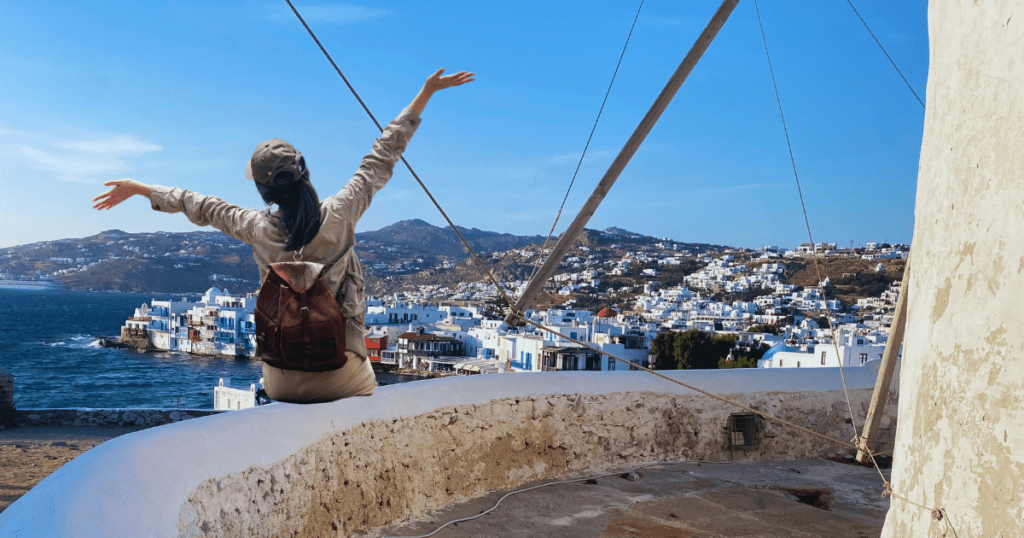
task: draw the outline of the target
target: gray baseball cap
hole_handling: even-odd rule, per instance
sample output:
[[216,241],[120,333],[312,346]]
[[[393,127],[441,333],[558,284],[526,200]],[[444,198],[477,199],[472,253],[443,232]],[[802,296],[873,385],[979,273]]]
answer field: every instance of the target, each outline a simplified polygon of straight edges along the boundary
[[282,140],[275,138],[259,143],[245,169],[246,177],[268,187],[279,187],[287,185],[304,178],[308,178],[309,173],[305,166],[304,157],[290,144]]

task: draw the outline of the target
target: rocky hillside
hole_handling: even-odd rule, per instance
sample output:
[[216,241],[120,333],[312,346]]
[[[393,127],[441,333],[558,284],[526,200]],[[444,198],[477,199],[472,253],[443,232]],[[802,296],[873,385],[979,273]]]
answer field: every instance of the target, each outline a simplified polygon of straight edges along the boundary
[[[176,293],[199,293],[213,286],[239,293],[257,290],[259,273],[252,259],[250,247],[220,232],[182,232],[127,233],[120,230],[110,230],[89,237],[42,242],[0,249],[0,280],[39,279],[51,280],[70,290]],[[485,280],[483,273],[472,261],[452,230],[434,226],[421,220],[405,220],[375,231],[356,233],[357,250],[364,265],[369,291],[381,294],[421,285],[447,285]],[[458,229],[499,280],[526,280],[531,275],[539,259],[544,236],[519,236],[470,228]],[[617,259],[628,251],[666,247],[686,250],[695,254],[720,250],[724,247],[710,245],[677,243],[641,235],[615,228],[603,231],[584,230],[569,256],[598,256],[602,259]],[[565,270],[572,270],[572,262],[565,262]],[[554,247],[557,236],[548,245]]]
[[[462,258],[468,254],[455,232],[448,228],[437,227],[418,219],[400,221],[394,224],[374,231],[355,234],[358,241],[371,245],[398,246],[406,249],[410,254],[433,257]],[[477,253],[484,252],[504,251],[541,243],[546,239],[542,236],[521,236],[457,227],[460,233],[470,244]]]
[[177,233],[161,232],[132,234],[117,230],[110,230],[89,237],[34,243],[0,250],[0,275],[6,279],[47,278],[54,280],[67,290],[177,293],[182,292],[201,292],[213,286],[238,292],[250,291],[258,287],[258,272],[252,259],[250,247],[220,232],[199,232]]

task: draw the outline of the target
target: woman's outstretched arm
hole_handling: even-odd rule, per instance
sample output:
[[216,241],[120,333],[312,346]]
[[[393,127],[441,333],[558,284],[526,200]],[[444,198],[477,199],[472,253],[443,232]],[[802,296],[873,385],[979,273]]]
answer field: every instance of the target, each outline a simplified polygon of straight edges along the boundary
[[150,186],[135,180],[127,179],[114,180],[105,182],[104,185],[113,188],[108,191],[100,195],[93,199],[94,204],[93,208],[98,210],[109,209],[119,204],[134,195],[139,195],[149,198],[151,193]]
[[100,210],[112,208],[134,195],[140,195],[148,198],[152,209],[166,213],[183,213],[193,223],[200,226],[212,226],[248,244],[254,244],[256,230],[260,225],[259,211],[239,207],[212,196],[205,196],[191,191],[146,184],[130,179],[107,181],[103,184],[113,188],[93,199],[95,209]]
[[474,73],[464,71],[451,75],[445,76],[441,76],[445,68],[441,68],[427,79],[423,87],[408,107],[415,112],[417,116],[421,115],[427,103],[431,97],[436,91],[464,84],[475,80]]
[[354,225],[369,206],[375,193],[387,183],[392,175],[395,164],[400,158],[413,134],[420,123],[420,115],[433,94],[439,90],[461,85],[475,80],[472,72],[462,72],[447,76],[442,76],[443,68],[428,77],[422,88],[408,107],[394,120],[385,127],[380,138],[376,139],[370,153],[365,156],[358,170],[349,182],[335,195],[326,200],[333,213]]

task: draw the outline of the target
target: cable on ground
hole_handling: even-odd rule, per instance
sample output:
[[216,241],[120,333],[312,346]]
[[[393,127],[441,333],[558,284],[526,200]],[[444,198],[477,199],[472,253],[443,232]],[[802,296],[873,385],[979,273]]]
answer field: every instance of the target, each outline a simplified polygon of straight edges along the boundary
[[580,482],[613,476],[618,476],[630,473],[640,469],[656,465],[696,463],[701,464],[731,464],[735,462],[725,462],[701,460],[687,460],[689,461],[671,462],[654,462],[632,467],[622,471],[591,476],[576,479],[555,481],[512,491],[502,496],[491,508],[476,515],[450,521],[444,524],[428,534],[413,536],[394,536],[385,538],[429,538],[444,528],[450,525],[476,519],[488,514],[497,509],[501,502],[510,496],[550,486],[571,483]]

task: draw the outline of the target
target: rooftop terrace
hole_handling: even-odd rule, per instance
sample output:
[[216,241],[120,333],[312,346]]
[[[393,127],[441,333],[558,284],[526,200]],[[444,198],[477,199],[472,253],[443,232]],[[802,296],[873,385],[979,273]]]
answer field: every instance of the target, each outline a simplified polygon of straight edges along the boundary
[[[306,406],[278,404],[189,420],[129,434],[95,447],[55,472],[0,514],[0,536],[306,536],[347,535],[416,520],[452,504],[472,511],[493,492],[514,489],[536,481],[580,477],[681,460],[763,461],[722,466],[679,464],[644,467],[635,483],[601,477],[596,485],[565,485],[583,496],[576,501],[530,503],[531,521],[566,518],[599,525],[601,520],[581,517],[582,512],[627,519],[667,506],[691,527],[705,510],[690,502],[719,504],[724,525],[734,518],[729,511],[778,523],[772,503],[784,508],[791,499],[770,487],[785,485],[788,472],[805,484],[828,489],[837,504],[834,513],[812,509],[827,522],[847,507],[852,514],[859,509],[845,489],[852,479],[817,480],[819,466],[834,475],[860,476],[864,469],[829,463],[781,464],[777,462],[848,454],[846,449],[797,430],[754,418],[747,429],[729,431],[737,408],[642,372],[624,373],[551,373],[460,377],[381,387],[374,396]],[[797,370],[681,371],[670,376],[843,441],[853,434],[837,368]],[[877,374],[871,367],[845,369],[857,422],[862,422]],[[878,497],[882,480],[875,474],[873,493],[867,485],[859,499]],[[798,502],[776,515],[808,508]],[[807,472],[791,473],[792,465],[803,465]],[[892,426],[881,438],[892,441]],[[895,402],[888,411],[895,419]]]

